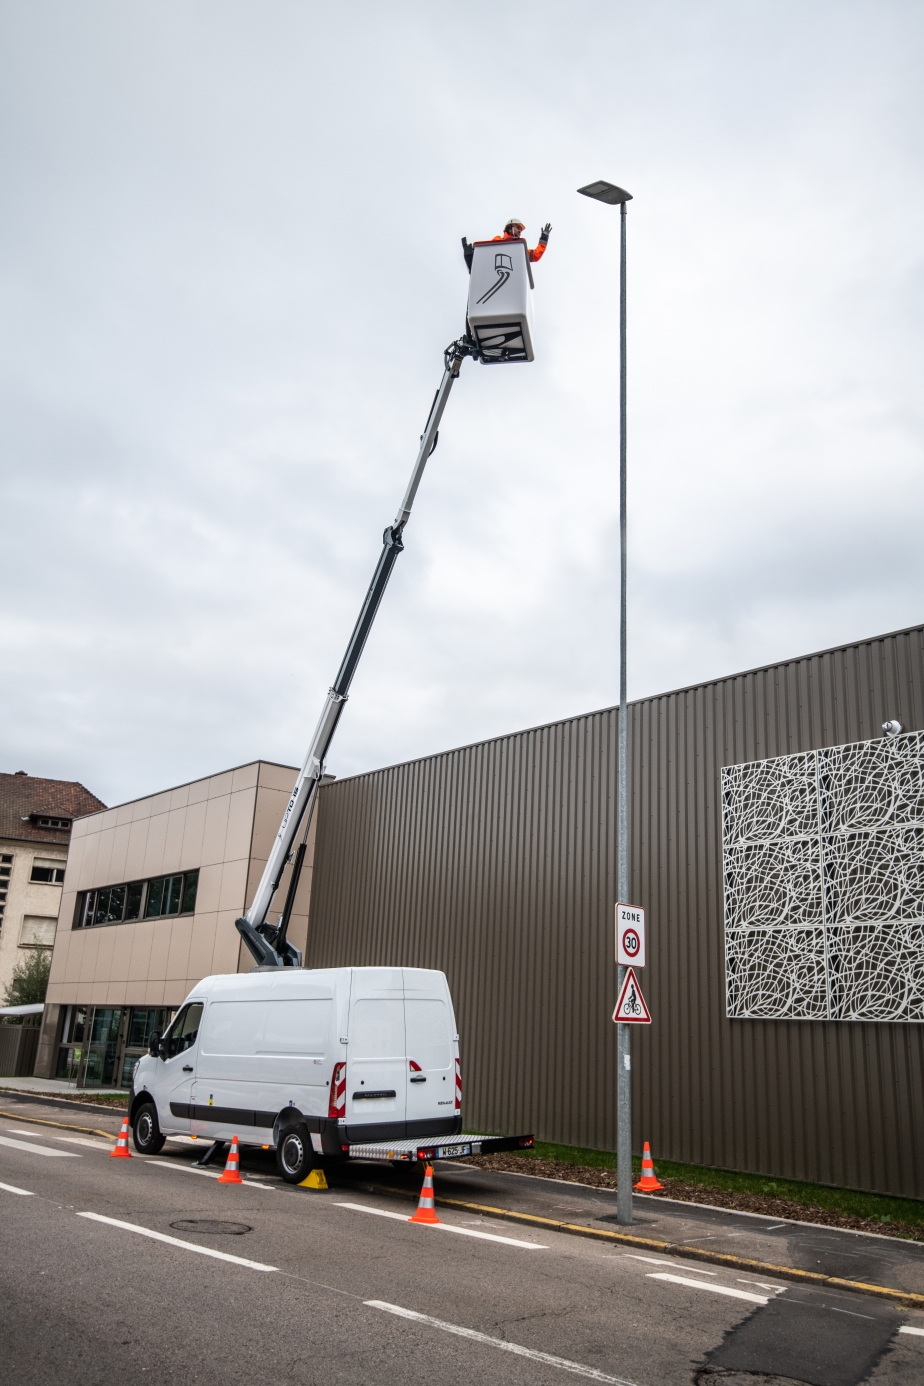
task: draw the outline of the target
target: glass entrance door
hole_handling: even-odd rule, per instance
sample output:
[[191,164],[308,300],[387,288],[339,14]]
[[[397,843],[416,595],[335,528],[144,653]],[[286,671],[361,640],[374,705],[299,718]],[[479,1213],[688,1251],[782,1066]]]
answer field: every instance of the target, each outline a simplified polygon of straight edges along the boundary
[[89,1026],[89,1035],[83,1081],[84,1087],[111,1087],[117,1085],[120,1077],[115,1071],[120,1028],[123,1015],[123,1008],[97,1008],[93,1010]]

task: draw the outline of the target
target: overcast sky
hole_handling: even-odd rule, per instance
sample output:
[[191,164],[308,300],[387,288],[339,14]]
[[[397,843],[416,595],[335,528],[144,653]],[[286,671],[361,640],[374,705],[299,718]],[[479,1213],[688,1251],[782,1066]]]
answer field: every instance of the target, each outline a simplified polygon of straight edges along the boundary
[[79,780],[110,804],[260,757],[299,764],[409,473],[448,342],[462,330],[468,281],[458,238],[488,238],[519,215],[532,245],[546,219],[555,230],[536,273],[536,363],[463,369],[328,766],[342,776],[611,704],[618,699],[617,212],[575,195],[577,186],[603,176],[629,189],[630,698],[645,695],[922,621],[922,397],[924,329],[924,9],[914,0],[761,0],[433,5],[429,3],[6,2],[0,9],[0,258],[2,493],[0,513],[0,769]]

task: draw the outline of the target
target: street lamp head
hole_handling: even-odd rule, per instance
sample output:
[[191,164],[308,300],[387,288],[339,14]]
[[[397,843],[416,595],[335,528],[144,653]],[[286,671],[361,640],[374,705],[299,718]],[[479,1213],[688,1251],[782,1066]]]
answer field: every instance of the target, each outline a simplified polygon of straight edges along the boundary
[[632,195],[623,189],[604,180],[598,180],[576,190],[581,194],[610,205],[617,205],[625,203],[632,199]]

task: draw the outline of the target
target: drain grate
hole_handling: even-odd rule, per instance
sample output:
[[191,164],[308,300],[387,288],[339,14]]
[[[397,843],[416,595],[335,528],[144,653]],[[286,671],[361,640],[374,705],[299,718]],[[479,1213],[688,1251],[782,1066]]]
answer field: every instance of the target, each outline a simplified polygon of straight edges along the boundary
[[177,1230],[194,1233],[214,1235],[242,1235],[253,1230],[249,1225],[237,1222],[208,1219],[183,1219],[170,1223],[171,1227]]

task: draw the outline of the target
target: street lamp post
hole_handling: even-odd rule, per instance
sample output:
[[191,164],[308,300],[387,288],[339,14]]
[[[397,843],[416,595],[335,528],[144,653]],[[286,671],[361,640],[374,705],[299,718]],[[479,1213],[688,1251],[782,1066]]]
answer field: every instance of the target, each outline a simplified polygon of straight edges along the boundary
[[[627,637],[627,431],[626,416],[627,394],[626,337],[626,205],[632,195],[603,179],[578,189],[579,193],[609,205],[618,205],[620,209],[620,298],[619,321],[620,369],[619,417],[620,455],[620,699],[618,733],[617,827],[617,900],[629,904],[627,785],[627,670],[626,659]],[[632,1151],[630,1025],[621,1022],[617,1027],[617,1221],[621,1224],[632,1224]],[[621,990],[626,968],[618,967],[618,994]]]

